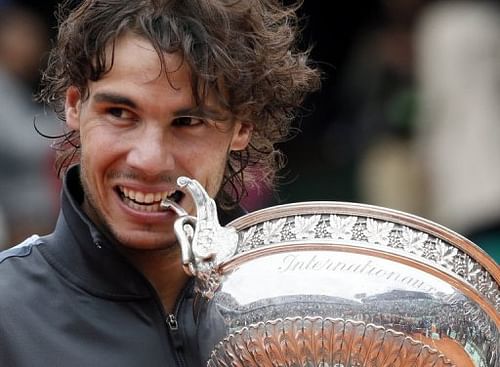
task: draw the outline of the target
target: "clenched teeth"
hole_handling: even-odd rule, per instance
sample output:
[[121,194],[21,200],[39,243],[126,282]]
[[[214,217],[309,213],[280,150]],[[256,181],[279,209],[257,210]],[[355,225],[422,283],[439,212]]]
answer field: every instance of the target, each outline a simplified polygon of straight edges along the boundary
[[173,195],[176,191],[175,189],[170,191],[157,192],[153,193],[147,193],[133,190],[129,188],[124,187],[120,187],[120,191],[124,197],[133,201],[139,204],[145,204],[160,203],[163,199]]
[[156,212],[163,211],[160,204],[166,198],[171,200],[177,202],[181,199],[182,195],[180,192],[174,189],[170,191],[156,192],[144,192],[133,190],[129,188],[125,187],[119,187],[118,190],[125,204],[131,208],[136,210],[148,212]]
[[139,211],[152,212],[157,212],[161,211],[160,203],[159,205],[158,203],[152,204],[139,204],[127,198],[124,198],[124,202],[131,208]]

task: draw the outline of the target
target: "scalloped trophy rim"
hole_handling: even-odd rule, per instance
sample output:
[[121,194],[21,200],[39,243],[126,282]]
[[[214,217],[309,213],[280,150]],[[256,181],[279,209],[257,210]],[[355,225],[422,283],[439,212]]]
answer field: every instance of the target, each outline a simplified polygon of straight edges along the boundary
[[379,220],[384,220],[409,227],[431,235],[444,241],[459,249],[474,259],[485,268],[497,283],[500,283],[500,266],[482,249],[477,245],[462,235],[442,225],[422,217],[412,214],[397,210],[374,205],[360,203],[336,201],[307,201],[273,206],[255,211],[240,217],[231,222],[226,226],[231,226],[236,228],[238,232],[245,229],[258,224],[275,219],[291,216],[313,214],[331,214],[371,218]]
[[[280,221],[287,218],[304,216],[329,215],[353,217],[358,219],[381,221],[405,227],[411,231],[416,231],[432,237],[461,252],[472,260],[487,273],[496,284],[497,294],[500,281],[500,268],[497,263],[478,246],[463,236],[437,223],[415,215],[392,209],[372,205],[346,202],[324,201],[312,201],[279,205],[259,210],[236,219],[227,225],[235,228],[239,233],[276,220]],[[402,258],[411,259],[419,263],[441,270],[441,273],[452,277],[452,283],[455,287],[458,284],[474,289],[475,299],[480,299],[480,304],[486,304],[489,309],[489,314],[494,316],[497,325],[500,329],[500,296],[486,293],[479,284],[467,274],[460,274],[455,270],[416,254],[407,249],[395,249],[388,246],[371,243],[370,241],[360,241],[333,239],[327,238],[328,243],[356,247],[364,247],[360,243],[365,243],[380,252],[389,253]],[[297,239],[290,241],[276,241],[259,245],[260,248],[271,247],[292,243],[314,243],[322,242],[315,237],[308,239]],[[237,252],[230,258],[223,261],[219,264],[219,270],[222,274],[224,269],[240,257],[250,256],[256,248],[249,250]]]

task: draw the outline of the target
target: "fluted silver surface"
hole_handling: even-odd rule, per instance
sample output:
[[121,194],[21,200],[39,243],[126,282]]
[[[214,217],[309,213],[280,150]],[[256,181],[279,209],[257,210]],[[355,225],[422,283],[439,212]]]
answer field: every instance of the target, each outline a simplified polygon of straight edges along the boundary
[[[500,293],[499,289],[500,273],[498,265],[473,243],[444,227],[421,218],[389,209],[359,204],[331,202],[306,202],[270,208],[241,217],[229,225],[238,235],[237,243],[226,244],[220,230],[212,237],[219,239],[218,243],[211,243],[205,253],[224,254],[209,258],[195,257],[192,267],[198,275],[197,284],[198,293],[194,311],[197,316],[198,340],[202,357],[211,366],[384,367],[452,367],[500,367]],[[204,228],[217,227],[200,223],[200,219],[195,225]],[[204,244],[193,244],[193,248],[200,247]]]

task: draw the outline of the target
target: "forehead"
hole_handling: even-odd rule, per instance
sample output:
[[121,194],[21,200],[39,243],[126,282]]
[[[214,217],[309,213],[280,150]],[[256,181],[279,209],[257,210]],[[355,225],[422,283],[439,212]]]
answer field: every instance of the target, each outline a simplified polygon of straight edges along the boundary
[[99,93],[119,95],[125,97],[141,107],[150,111],[156,111],[162,109],[162,114],[173,109],[184,110],[197,109],[197,113],[204,114],[218,120],[224,120],[230,117],[230,113],[220,102],[219,94],[212,88],[204,90],[202,85],[197,85],[198,90],[194,94],[191,68],[180,52],[159,54],[150,42],[144,38],[131,33],[125,33],[106,49],[107,72],[100,77],[97,81],[89,83],[90,96]]
[[110,77],[133,79],[135,83],[149,83],[161,80],[165,78],[172,83],[172,87],[184,87],[191,86],[191,71],[189,65],[185,62],[179,53],[164,53],[159,55],[150,42],[143,38],[130,33],[126,33],[117,39],[112,45],[108,45],[106,52],[106,60],[110,69],[101,79],[106,79]]

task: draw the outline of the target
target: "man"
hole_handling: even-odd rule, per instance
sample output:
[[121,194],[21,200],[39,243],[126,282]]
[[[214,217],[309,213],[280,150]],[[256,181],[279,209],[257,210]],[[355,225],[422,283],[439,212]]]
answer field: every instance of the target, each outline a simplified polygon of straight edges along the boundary
[[18,367],[31,366],[195,366],[204,364],[197,357],[191,308],[192,296],[190,281],[181,268],[179,250],[172,227],[176,217],[175,212],[162,210],[159,203],[166,197],[175,201],[189,213],[195,215],[194,204],[188,196],[176,190],[175,181],[181,175],[197,179],[229,217],[252,180],[249,169],[271,182],[279,161],[272,145],[286,136],[293,110],[301,104],[305,94],[318,86],[318,72],[307,65],[307,54],[295,49],[296,16],[293,9],[282,7],[277,0],[137,0],[131,1],[87,0],[70,13],[60,24],[59,35],[45,74],[41,99],[54,107],[68,130],[54,144],[58,151],[57,168],[65,176],[60,215],[54,233],[43,237],[34,236],[0,255],[0,365]]

